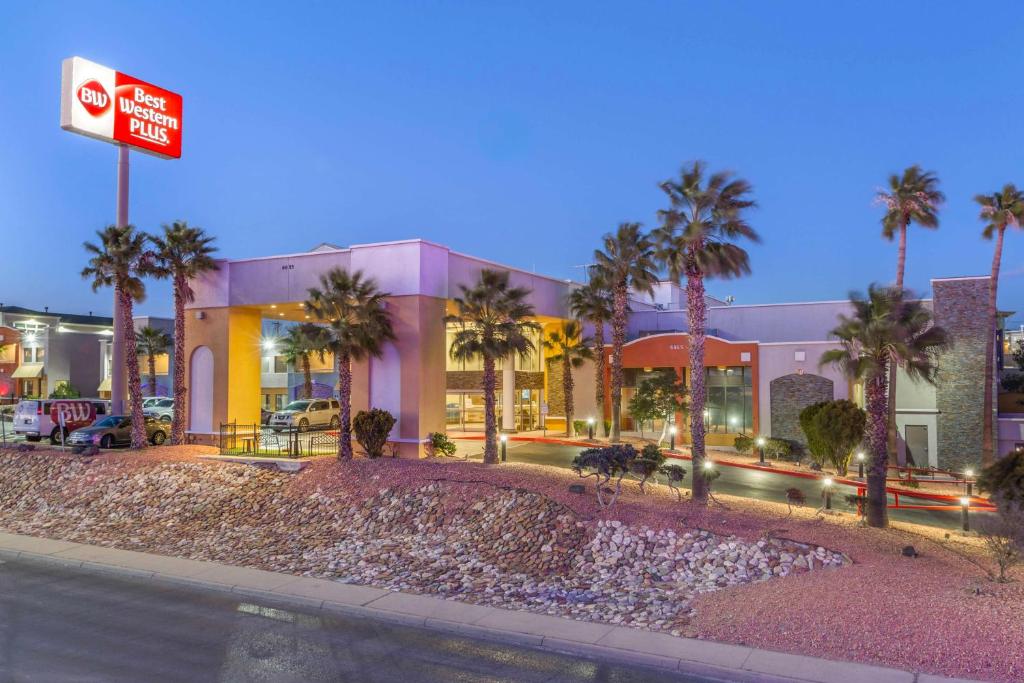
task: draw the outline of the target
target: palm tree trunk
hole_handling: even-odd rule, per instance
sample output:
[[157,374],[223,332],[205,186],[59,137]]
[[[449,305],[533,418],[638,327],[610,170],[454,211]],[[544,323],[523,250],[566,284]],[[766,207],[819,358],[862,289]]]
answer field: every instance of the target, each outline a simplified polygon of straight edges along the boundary
[[304,385],[303,387],[305,398],[312,398],[312,386],[311,367],[308,353],[302,353],[301,357],[304,379]]
[[595,396],[597,419],[600,421],[602,430],[605,437],[609,436],[607,428],[605,426],[604,412],[605,394],[605,384],[604,326],[604,322],[596,322],[594,328],[594,337],[595,369],[596,376],[595,383]]
[[563,375],[562,379],[566,420],[566,437],[572,437],[574,409],[573,394],[573,383],[571,363],[568,353],[568,349],[563,348]]
[[611,417],[612,427],[610,441],[617,444],[621,439],[621,410],[623,375],[622,366],[622,356],[626,335],[627,298],[628,294],[626,282],[621,282],[616,284],[613,295],[612,340],[611,375]]
[[495,359],[486,354],[483,359],[483,382],[485,417],[485,447],[482,461],[486,464],[498,464],[496,408],[495,394],[496,386]]
[[351,360],[348,354],[339,353],[336,355],[339,381],[340,425],[339,433],[338,456],[340,460],[347,461],[352,459],[353,455],[351,436]]
[[886,380],[884,375],[868,380],[865,387],[865,395],[868,419],[866,439],[871,458],[869,469],[867,473],[867,498],[866,513],[868,526],[883,528],[887,526],[887,510],[886,481],[888,463],[887,444],[887,403]]
[[690,396],[691,403],[690,418],[693,500],[704,504],[708,501],[709,485],[703,474],[703,468],[705,457],[705,431],[704,414],[706,398],[704,355],[706,336],[706,305],[703,275],[697,268],[689,268],[687,274],[687,310],[690,334],[689,357],[691,377]]
[[[142,406],[141,378],[139,368],[138,353],[133,323],[133,302],[130,296],[125,293],[122,287],[116,287],[116,295],[119,299],[125,354],[127,360],[129,398],[131,421],[131,448],[136,449],[145,448],[147,443],[146,431]],[[116,367],[113,371],[122,371]]]
[[185,305],[187,286],[187,282],[183,275],[175,275],[173,298],[174,298],[174,347],[172,393],[174,399],[173,412],[173,422],[171,428],[171,445],[179,445],[184,443],[186,404],[185,373],[186,364],[185,351]]
[[998,280],[1001,263],[1001,256],[1005,227],[1000,227],[997,233],[996,243],[993,257],[989,290],[988,315],[989,324],[986,342],[986,366],[984,388],[984,402],[982,451],[982,466],[988,466],[994,461],[993,425],[993,393],[995,368],[994,355],[995,334],[998,314],[997,301]]
[[[898,461],[897,450],[896,397],[897,363],[890,361],[888,371],[887,450],[889,462],[895,465]],[[896,279],[895,285],[901,296],[904,288],[904,276],[905,270],[908,218],[904,218],[901,228],[898,249]],[[912,464],[908,462],[908,466]]]
[[156,370],[155,355],[151,352],[147,354],[148,368],[148,380],[150,391],[150,396],[155,397],[157,396],[156,381]]

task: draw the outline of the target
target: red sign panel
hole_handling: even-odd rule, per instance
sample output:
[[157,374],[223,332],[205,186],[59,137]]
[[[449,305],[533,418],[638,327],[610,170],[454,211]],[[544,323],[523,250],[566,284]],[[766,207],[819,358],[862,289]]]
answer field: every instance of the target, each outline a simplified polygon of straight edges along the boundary
[[63,84],[61,122],[62,128],[110,142],[122,144],[165,158],[180,158],[182,142],[182,97],[177,94],[128,75],[78,57],[66,59],[63,65]]

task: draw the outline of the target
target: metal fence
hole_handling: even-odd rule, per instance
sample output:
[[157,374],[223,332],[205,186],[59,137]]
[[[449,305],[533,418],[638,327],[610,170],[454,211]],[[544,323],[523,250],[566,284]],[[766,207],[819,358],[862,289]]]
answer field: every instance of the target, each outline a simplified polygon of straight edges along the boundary
[[297,428],[272,429],[266,426],[258,424],[221,423],[218,438],[218,446],[222,454],[297,458],[306,456],[327,455],[336,454],[338,446],[338,431],[301,431]]

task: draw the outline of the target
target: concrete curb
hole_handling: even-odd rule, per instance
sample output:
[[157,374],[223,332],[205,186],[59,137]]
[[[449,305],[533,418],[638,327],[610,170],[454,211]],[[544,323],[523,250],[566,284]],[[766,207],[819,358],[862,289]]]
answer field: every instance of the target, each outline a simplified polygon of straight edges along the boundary
[[834,661],[709,641],[675,637],[667,634],[525,612],[507,610],[432,597],[207,562],[0,532],[0,557],[16,558],[145,580],[163,582],[258,599],[277,604],[377,620],[552,651],[681,672],[718,680],[767,683],[845,683],[851,681],[871,681],[875,683],[973,683],[966,681],[856,663]]

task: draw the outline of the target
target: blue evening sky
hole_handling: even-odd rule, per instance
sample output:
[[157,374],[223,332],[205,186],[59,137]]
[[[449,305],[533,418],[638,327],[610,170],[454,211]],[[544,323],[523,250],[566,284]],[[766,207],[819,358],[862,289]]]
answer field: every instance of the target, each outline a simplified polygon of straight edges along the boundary
[[[911,229],[907,284],[927,293],[930,277],[989,273],[992,245],[983,241],[972,195],[1024,180],[1021,142],[1024,90],[1020,84],[1024,14],[1017,3],[903,2],[589,2],[111,3],[6,2],[0,20],[0,94],[0,302],[56,310],[110,312],[110,293],[92,294],[78,274],[86,259],[80,243],[114,218],[116,148],[59,129],[60,61],[77,54],[184,94],[184,155],[178,162],[133,155],[131,220],[147,231],[180,217],[215,233],[223,256],[248,257],[305,250],[324,240],[344,245],[422,236],[468,253],[559,277],[576,277],[603,233],[626,219],[653,225],[664,200],[656,185],[693,157],[737,171],[753,183],[760,207],[751,217],[764,242],[751,248],[753,276],[708,286],[711,292],[747,303],[843,298],[851,288],[893,279],[896,245],[882,241],[873,194],[889,173],[916,162],[938,172],[948,199],[938,232]],[[1000,305],[1024,312],[1024,233],[1007,238]],[[154,283],[141,313],[169,314],[169,289]]]

